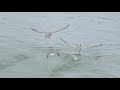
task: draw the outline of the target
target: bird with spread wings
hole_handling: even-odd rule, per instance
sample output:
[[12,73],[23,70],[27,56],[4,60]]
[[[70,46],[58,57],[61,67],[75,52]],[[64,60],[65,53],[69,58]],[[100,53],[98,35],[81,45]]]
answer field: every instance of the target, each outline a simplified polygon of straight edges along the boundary
[[[68,46],[69,46],[75,49],[75,53],[80,53],[81,49],[83,46],[80,44],[75,43],[71,44],[70,44],[61,38],[59,39]],[[101,45],[89,46],[84,46],[87,48],[93,48],[102,46],[104,44],[99,44]]]
[[35,29],[31,28],[33,31],[40,33],[44,35],[46,36],[44,37],[49,39],[50,38],[52,34],[56,33],[65,29],[70,25],[68,24],[67,26],[59,30],[55,31],[43,32],[41,32]]

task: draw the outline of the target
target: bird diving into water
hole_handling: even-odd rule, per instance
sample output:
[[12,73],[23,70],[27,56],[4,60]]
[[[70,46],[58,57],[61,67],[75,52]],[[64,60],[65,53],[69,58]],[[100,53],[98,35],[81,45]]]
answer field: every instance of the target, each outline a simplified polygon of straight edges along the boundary
[[48,39],[52,36],[51,35],[57,32],[61,31],[65,29],[70,25],[68,24],[67,26],[59,30],[55,31],[43,32],[41,32],[35,29],[31,28],[32,30],[41,34],[45,35],[45,38],[49,38]]

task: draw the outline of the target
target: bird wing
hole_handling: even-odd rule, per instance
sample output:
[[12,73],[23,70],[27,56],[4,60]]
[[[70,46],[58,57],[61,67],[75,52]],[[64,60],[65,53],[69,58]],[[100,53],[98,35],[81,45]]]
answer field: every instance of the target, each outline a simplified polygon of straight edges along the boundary
[[75,46],[81,48],[81,43],[80,45],[75,43],[74,44]]
[[59,30],[52,32],[55,33],[61,31],[65,29],[70,25],[68,24],[67,26]]
[[98,45],[90,47],[90,48],[99,47],[103,45],[104,44],[99,44],[101,45]]
[[68,43],[62,39],[60,37],[61,41],[70,46],[72,47],[74,46]]
[[43,34],[45,33],[43,32],[41,32],[35,29],[31,28],[29,28],[36,32]]

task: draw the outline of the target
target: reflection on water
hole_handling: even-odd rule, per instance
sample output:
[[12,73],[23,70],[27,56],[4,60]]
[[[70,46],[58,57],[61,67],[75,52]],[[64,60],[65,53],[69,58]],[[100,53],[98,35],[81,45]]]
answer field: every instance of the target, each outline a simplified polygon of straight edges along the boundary
[[[18,46],[18,48],[17,49],[14,45],[12,48],[12,46],[10,47],[1,47],[0,50],[3,52],[1,53],[0,54],[0,70],[9,69],[13,67],[16,67],[20,62],[22,66],[26,62],[27,62],[29,66],[30,61],[32,63],[33,61],[38,64],[38,67],[35,63],[36,66],[30,68],[34,68],[33,70],[31,69],[28,73],[34,74],[37,72],[38,75],[40,75],[45,72],[45,73],[47,76],[48,77],[67,77],[69,72],[71,72],[71,76],[69,77],[82,77],[86,76],[93,77],[115,77],[115,75],[110,73],[109,69],[115,69],[114,68],[114,63],[115,65],[120,63],[118,53],[116,53],[117,49],[115,50],[111,48],[107,48],[107,50],[105,46],[95,48],[81,49],[81,50],[80,54],[75,54],[72,48],[67,47],[63,46],[59,47],[50,47],[32,46]],[[27,68],[25,65],[23,69],[21,66],[21,70]],[[113,63],[109,65],[108,62],[111,63],[109,62]],[[47,59],[47,55],[49,54],[49,56]],[[109,67],[112,66],[113,66],[112,68]],[[89,74],[87,73],[85,72],[89,72]],[[58,52],[59,56],[57,54]],[[27,72],[26,70],[25,72]],[[118,49],[118,46],[117,47]],[[95,71],[96,70],[98,71]]]

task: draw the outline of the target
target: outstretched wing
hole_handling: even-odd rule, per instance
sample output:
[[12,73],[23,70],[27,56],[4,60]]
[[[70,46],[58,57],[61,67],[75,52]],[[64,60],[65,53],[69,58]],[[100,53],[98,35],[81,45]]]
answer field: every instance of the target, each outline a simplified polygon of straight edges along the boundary
[[52,32],[55,33],[61,31],[65,29],[70,25],[68,24],[67,26],[59,30]]
[[81,48],[81,44],[78,44],[74,43],[74,44],[76,47]]
[[41,32],[35,29],[31,28],[29,28],[36,32],[43,34],[45,33],[43,32]]
[[99,44],[101,45],[93,46],[90,48],[99,47],[103,45],[104,44]]
[[70,46],[72,47],[74,46],[68,43],[62,39],[60,38],[61,41]]

